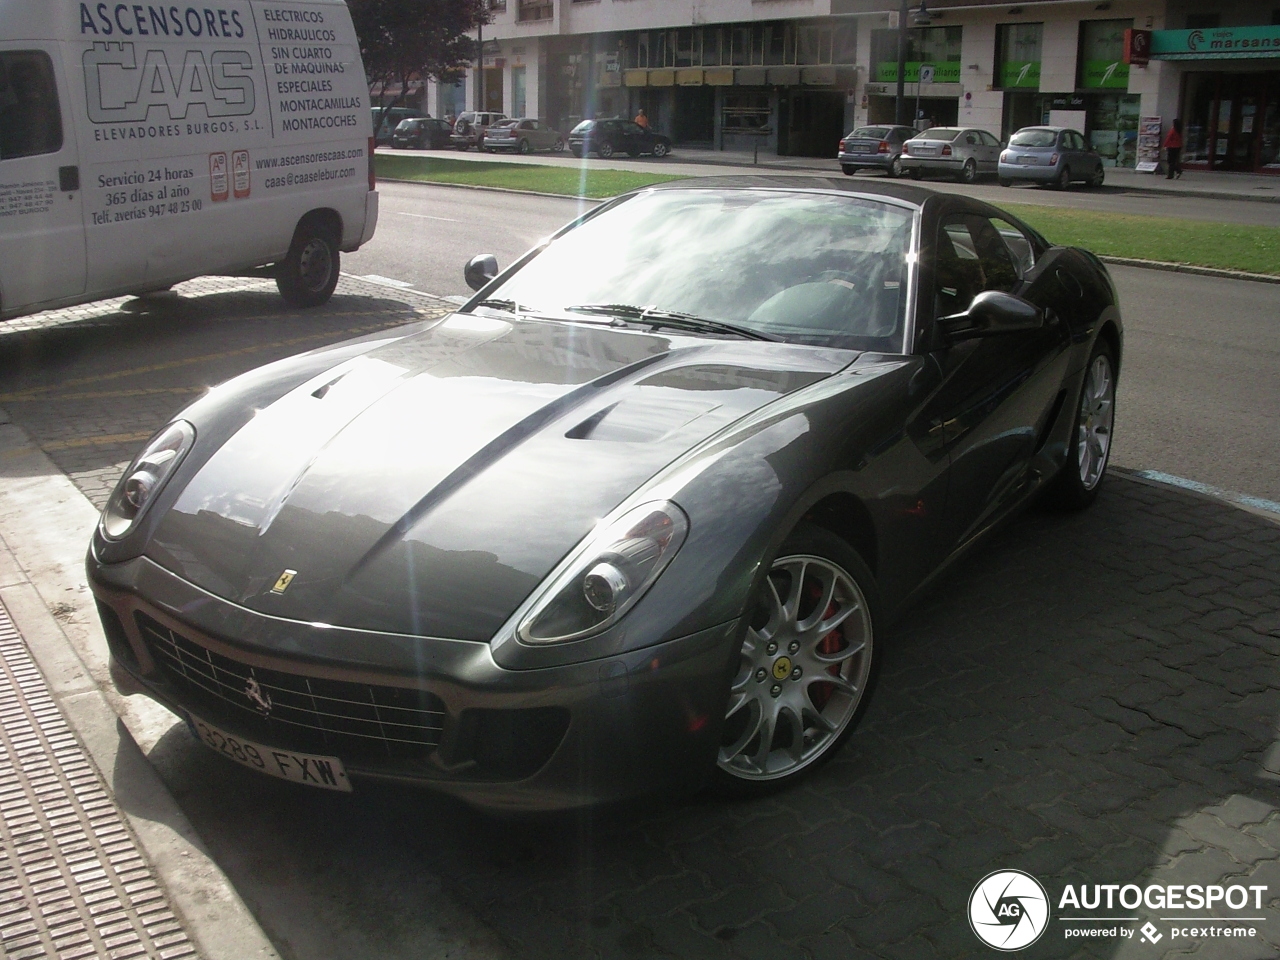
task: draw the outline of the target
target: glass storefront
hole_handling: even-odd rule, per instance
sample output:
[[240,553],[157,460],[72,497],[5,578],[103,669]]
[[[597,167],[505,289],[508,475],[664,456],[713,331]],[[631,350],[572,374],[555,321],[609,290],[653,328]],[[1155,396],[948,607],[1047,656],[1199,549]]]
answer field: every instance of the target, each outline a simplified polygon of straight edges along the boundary
[[1186,75],[1183,100],[1185,141],[1184,163],[1216,170],[1280,172],[1280,73],[1243,73],[1193,72]]

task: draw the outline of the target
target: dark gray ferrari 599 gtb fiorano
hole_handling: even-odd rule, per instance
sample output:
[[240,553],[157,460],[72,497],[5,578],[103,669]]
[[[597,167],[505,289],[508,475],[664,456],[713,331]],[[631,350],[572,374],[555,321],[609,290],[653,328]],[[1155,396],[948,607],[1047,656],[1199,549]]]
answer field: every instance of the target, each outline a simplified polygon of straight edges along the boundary
[[492,257],[476,257],[466,271],[478,294],[445,321],[415,324],[274,363],[217,387],[157,434],[126,472],[103,515],[87,563],[122,690],[146,692],[186,719],[197,736],[236,762],[302,783],[345,790],[364,777],[419,782],[490,808],[549,810],[716,782],[740,793],[773,789],[814,771],[852,732],[868,702],[886,623],[937,573],[1018,506],[1041,492],[1072,508],[1092,501],[1107,467],[1123,336],[1116,295],[1104,266],[1088,252],[1054,246],[1015,218],[978,201],[910,186],[815,179],[712,179],[646,188],[598,207],[500,274]]

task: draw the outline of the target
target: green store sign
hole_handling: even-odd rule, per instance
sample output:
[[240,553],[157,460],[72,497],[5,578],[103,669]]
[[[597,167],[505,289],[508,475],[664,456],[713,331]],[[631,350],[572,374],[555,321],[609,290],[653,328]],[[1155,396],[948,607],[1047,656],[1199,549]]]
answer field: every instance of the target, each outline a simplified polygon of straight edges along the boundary
[[[934,62],[934,83],[960,83],[961,65],[957,62]],[[875,82],[882,83],[896,83],[898,78],[897,61],[877,62]],[[906,65],[905,82],[914,83],[919,82],[919,72],[922,62],[907,61]]]
[[1109,60],[1085,60],[1083,64],[1082,87],[1088,89],[1128,89],[1130,66],[1122,61],[1115,61]]
[[1000,86],[1005,89],[1017,89],[1024,88],[1035,89],[1039,88],[1041,65],[1039,61],[1006,61],[1001,65]]
[[1280,26],[1255,26],[1185,30],[1161,30],[1152,32],[1151,59],[1174,60],[1215,59],[1234,59],[1280,57]]

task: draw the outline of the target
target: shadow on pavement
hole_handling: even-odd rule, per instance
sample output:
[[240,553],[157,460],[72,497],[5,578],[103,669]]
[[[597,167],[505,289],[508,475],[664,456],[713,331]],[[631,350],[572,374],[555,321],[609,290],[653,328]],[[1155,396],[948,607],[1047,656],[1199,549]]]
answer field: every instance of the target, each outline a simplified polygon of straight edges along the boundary
[[[1274,957],[1280,944],[1280,822],[1277,812],[1280,620],[1280,527],[1250,514],[1174,491],[1113,476],[1093,509],[1077,516],[1030,512],[964,563],[888,636],[880,686],[862,727],[837,759],[800,787],[761,801],[729,803],[702,796],[677,805],[648,802],[600,815],[500,822],[423,792],[362,784],[351,797],[311,792],[251,774],[217,758],[175,726],[151,752],[152,760],[217,859],[286,956],[315,958],[410,957],[448,946],[452,956],[493,956],[501,949],[471,918],[477,918],[520,958],[745,957],[971,957],[987,953],[968,928],[967,900],[976,882],[993,869],[1020,868],[1039,878],[1055,900],[1048,932],[1022,956],[1155,957],[1194,948],[1194,939],[1148,943],[1065,940],[1056,898],[1066,883],[1268,883],[1256,939],[1200,943],[1199,957]],[[1159,913],[1142,906],[1135,927]]]

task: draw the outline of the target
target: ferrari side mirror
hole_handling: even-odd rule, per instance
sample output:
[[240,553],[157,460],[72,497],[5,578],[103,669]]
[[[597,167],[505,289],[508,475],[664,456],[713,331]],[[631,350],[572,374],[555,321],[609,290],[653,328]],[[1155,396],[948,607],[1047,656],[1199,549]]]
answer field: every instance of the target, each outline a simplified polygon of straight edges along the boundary
[[937,322],[953,341],[971,339],[1008,333],[1038,329],[1044,326],[1044,312],[1028,301],[1011,294],[993,290],[979,293],[964,312],[941,318]]
[[471,289],[478,291],[483,288],[498,275],[499,269],[496,257],[491,254],[481,254],[472,258],[466,265],[464,269],[464,277],[466,282]]

